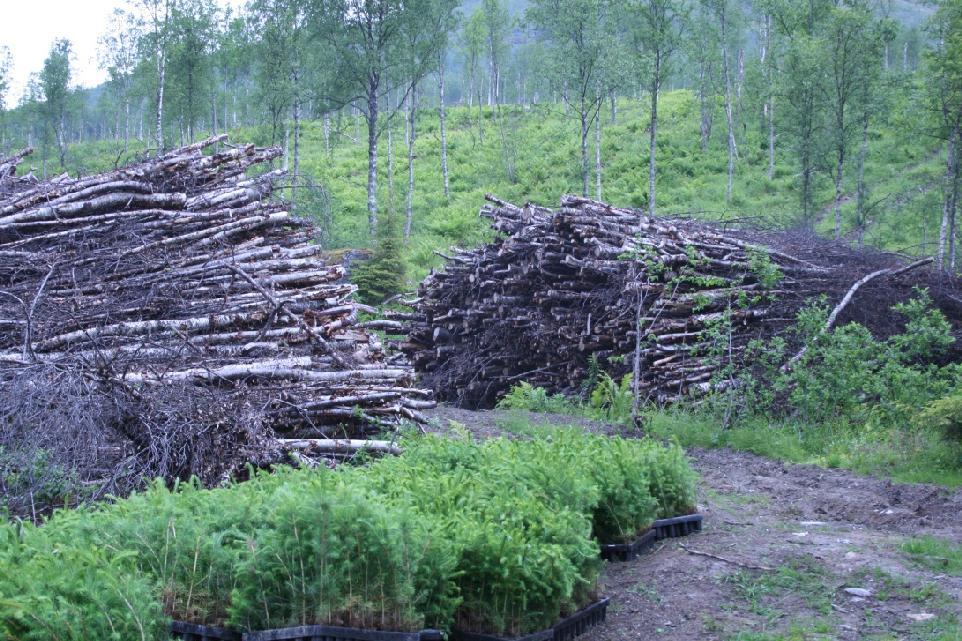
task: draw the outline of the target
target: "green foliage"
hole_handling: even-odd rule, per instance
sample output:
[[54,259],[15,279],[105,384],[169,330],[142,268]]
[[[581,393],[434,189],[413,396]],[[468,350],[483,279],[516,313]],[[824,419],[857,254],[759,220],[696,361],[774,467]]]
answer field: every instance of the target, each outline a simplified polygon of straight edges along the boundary
[[941,573],[949,574],[955,576],[962,576],[962,547],[956,542],[929,536],[924,536],[907,540],[901,546],[902,551],[909,555],[912,560],[921,565]]
[[632,379],[630,374],[625,375],[620,382],[615,381],[609,374],[602,372],[598,378],[598,382],[591,391],[589,398],[589,412],[592,416],[611,422],[626,424],[630,422],[633,404]]
[[781,282],[783,275],[778,265],[772,262],[768,253],[755,249],[751,248],[747,251],[749,262],[749,268],[754,276],[764,289],[773,289]]
[[27,641],[47,641],[55,638],[65,641],[159,639],[166,637],[165,623],[149,580],[132,572],[132,553],[105,549],[87,542],[73,542],[67,545],[46,541],[43,531],[27,525],[21,533],[12,525],[0,522],[0,638]]
[[28,502],[30,506],[18,506],[26,510],[31,508],[34,513],[69,504],[71,497],[82,493],[83,489],[77,478],[62,466],[51,461],[49,452],[43,449],[29,449],[25,451],[10,451],[0,446],[0,513],[6,508],[10,508],[9,502]]
[[405,265],[402,255],[403,241],[395,235],[389,235],[380,239],[370,259],[357,264],[353,269],[352,280],[358,287],[358,296],[364,302],[370,304],[378,304],[383,302],[388,298],[406,290],[407,284],[405,273]]
[[694,476],[677,446],[663,447],[651,441],[613,439],[560,429],[541,439],[476,443],[466,439],[427,437],[404,440],[405,455],[332,471],[303,469],[256,473],[249,482],[209,491],[189,482],[169,489],[158,483],[146,491],[111,504],[58,512],[43,527],[0,525],[0,633],[16,639],[43,640],[62,625],[66,639],[163,639],[164,616],[252,629],[318,623],[401,630],[458,627],[512,636],[542,629],[589,601],[601,570],[597,541],[625,541],[648,527],[655,516],[689,509],[694,502]]
[[[906,319],[904,331],[882,340],[877,339],[862,325],[852,323],[828,332],[823,330],[828,309],[823,302],[817,302],[801,310],[795,329],[796,335],[805,347],[804,355],[785,372],[773,366],[784,357],[784,340],[778,339],[769,345],[754,343],[749,351],[740,389],[746,389],[747,412],[751,414],[790,414],[808,423],[840,421],[865,424],[869,429],[907,426],[921,408],[954,387],[960,373],[956,365],[938,366],[933,364],[953,342],[951,327],[939,310],[933,309],[927,291],[919,290],[914,298],[892,308]],[[770,385],[777,394],[758,391]]]
[[952,394],[935,400],[928,404],[916,417],[916,425],[923,429],[933,427],[941,431],[947,439],[962,443],[962,392],[955,390]]
[[535,387],[523,380],[521,383],[511,388],[507,394],[498,402],[497,406],[502,409],[512,409],[548,413],[573,414],[578,412],[577,406],[570,400],[562,394],[548,394],[543,387]]
[[344,487],[336,488],[322,476],[279,491],[273,499],[269,526],[254,533],[249,542],[250,554],[243,557],[237,569],[237,583],[231,594],[230,623],[245,629],[263,629],[320,623],[393,630],[413,630],[423,628],[424,618],[416,598],[415,577],[424,551],[411,514],[378,504],[377,497]]

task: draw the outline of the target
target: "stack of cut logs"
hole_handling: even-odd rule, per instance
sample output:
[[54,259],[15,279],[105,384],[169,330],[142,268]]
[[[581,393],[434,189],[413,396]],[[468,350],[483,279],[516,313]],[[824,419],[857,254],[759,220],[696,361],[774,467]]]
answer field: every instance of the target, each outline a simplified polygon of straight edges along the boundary
[[[165,385],[242,396],[263,418],[264,433],[296,439],[357,436],[403,418],[421,420],[420,409],[433,406],[429,392],[412,387],[413,373],[408,365],[384,354],[379,339],[357,317],[362,308],[350,298],[356,287],[344,281],[342,266],[324,264],[310,222],[292,217],[281,201],[269,199],[281,171],[265,171],[251,178],[246,172],[281,155],[280,149],[230,145],[219,136],[112,172],[84,178],[41,181],[13,177],[26,152],[0,163],[0,384],[14,380],[17,373],[46,365],[81,372],[99,385],[121,389],[133,399]],[[207,416],[207,425],[230,425],[231,416]]]
[[[489,204],[481,212],[500,235],[494,242],[472,251],[455,251],[442,270],[431,274],[420,287],[405,349],[425,383],[445,400],[470,407],[490,407],[511,387],[523,380],[554,392],[576,392],[588,376],[590,356],[597,357],[602,368],[618,376],[631,371],[638,337],[641,393],[651,401],[669,402],[716,385],[721,365],[737,361],[750,340],[772,336],[792,323],[803,304],[821,294],[827,294],[830,305],[842,299],[850,285],[866,274],[899,277],[901,262],[885,254],[859,254],[833,243],[820,244],[807,236],[793,246],[797,236],[730,231],[689,221],[662,219],[573,196],[564,197],[557,211],[531,205],[519,207],[489,196]],[[912,281],[899,282],[895,287],[903,298],[911,294]]]

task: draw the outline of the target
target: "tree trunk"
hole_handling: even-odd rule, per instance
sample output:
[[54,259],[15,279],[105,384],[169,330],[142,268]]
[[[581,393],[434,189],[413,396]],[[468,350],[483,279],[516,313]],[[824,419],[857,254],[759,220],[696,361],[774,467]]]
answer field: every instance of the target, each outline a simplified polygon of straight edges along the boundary
[[63,110],[60,115],[60,121],[55,133],[58,146],[59,160],[61,171],[65,170],[66,143],[66,135],[65,114]]
[[863,114],[863,125],[861,146],[859,151],[857,175],[856,212],[857,238],[857,244],[859,248],[863,248],[867,221],[866,201],[867,195],[867,189],[865,181],[865,164],[867,157],[868,147],[869,112],[867,108]]
[[377,81],[369,84],[367,97],[368,103],[367,119],[368,137],[368,167],[367,202],[369,233],[372,239],[376,236],[378,219],[377,192],[377,157],[378,135],[377,129],[378,119]]
[[713,122],[714,111],[713,96],[709,95],[708,84],[711,80],[711,68],[710,63],[702,66],[699,70],[700,128],[700,144],[702,152],[706,152],[709,144]]
[[[640,394],[641,372],[642,332],[641,327],[644,303],[644,287],[637,286],[634,314],[634,325],[635,335],[632,364],[632,415],[633,423],[636,427],[641,425],[641,401]],[[637,260],[632,260],[632,282],[638,284]]]
[[835,239],[839,239],[841,235],[841,210],[842,188],[845,150],[844,145],[840,145],[837,149],[837,154],[835,172],[835,195],[833,207],[834,211],[834,235]]
[[404,238],[407,242],[410,238],[413,217],[413,200],[415,181],[414,167],[415,155],[414,149],[416,138],[416,122],[417,102],[418,98],[417,93],[417,85],[415,84],[411,89],[409,100],[408,122],[409,126],[408,147],[408,184],[404,231]]
[[482,89],[479,82],[478,91],[477,120],[479,137],[479,142],[483,144],[484,140],[483,115],[482,94]]
[[327,155],[331,155],[331,147],[330,142],[331,128],[330,113],[325,111],[323,118],[323,131],[325,147],[325,152]]
[[958,126],[948,137],[946,159],[946,176],[944,185],[944,200],[942,221],[940,229],[937,259],[937,265],[940,270],[945,270],[945,257],[949,240],[948,235],[950,224],[950,219],[954,219],[955,211],[955,205],[953,201],[957,169],[956,164],[956,145],[958,133]]
[[157,72],[158,84],[156,96],[156,131],[157,155],[160,156],[164,150],[163,121],[164,88],[165,84],[166,66],[165,55],[162,47],[160,44],[160,34],[158,34],[158,45],[155,52],[157,59]]
[[955,274],[956,256],[956,216],[958,208],[959,192],[959,151],[960,137],[962,137],[962,132],[957,127],[954,133],[955,142],[953,146],[953,156],[954,154],[952,181],[950,187],[950,193],[951,201],[949,205],[950,210],[949,219],[949,236],[948,240],[949,248],[949,268],[951,273]]
[[768,114],[768,149],[769,153],[768,174],[769,181],[773,179],[775,167],[775,141],[776,137],[775,130],[775,120],[774,111],[775,99],[773,94],[769,95]]
[[602,201],[602,152],[601,145],[602,141],[601,128],[601,116],[600,114],[603,98],[599,98],[598,112],[596,116],[595,129],[595,162],[596,184],[596,200]]
[[773,87],[774,83],[774,69],[775,61],[772,49],[772,19],[770,14],[765,14],[765,30],[763,63],[768,95],[765,111],[767,116],[768,134],[768,170],[767,175],[769,180],[773,180],[775,165],[775,131],[774,108],[775,100]]
[[728,157],[726,202],[730,202],[733,194],[733,181],[735,157],[737,153],[735,138],[731,73],[728,56],[727,41],[727,21],[724,7],[720,16],[722,45],[722,61],[725,86],[725,108],[728,131]]
[[582,194],[585,198],[589,196],[590,175],[588,153],[588,139],[590,123],[590,116],[586,99],[582,92],[580,103],[581,144],[581,163],[582,185]]
[[123,150],[125,155],[128,152],[130,135],[130,109],[129,84],[125,80],[124,111],[125,122],[124,127],[124,145]]
[[[211,134],[216,136],[218,132],[218,108],[216,95],[216,91],[212,90],[210,95],[211,101]],[[225,124],[225,131],[226,129],[226,122]]]
[[300,174],[299,169],[300,138],[301,100],[298,88],[298,75],[295,71],[292,75],[294,87],[294,94],[292,104],[293,130],[293,166],[291,186],[291,197],[292,203],[296,203],[296,191],[298,186]]
[[439,82],[438,86],[439,90],[439,119],[441,143],[440,156],[444,196],[446,200],[450,198],[449,179],[447,157],[446,119],[445,98],[445,54],[443,50],[439,55]]
[[656,212],[656,153],[657,131],[657,113],[658,97],[660,86],[660,51],[655,56],[655,65],[654,76],[651,85],[651,115],[649,149],[649,200],[648,205],[649,215],[655,216]]
[[388,183],[388,207],[389,214],[393,215],[395,211],[395,188],[394,165],[393,142],[393,125],[389,123],[387,130],[387,167],[388,175],[387,179]]

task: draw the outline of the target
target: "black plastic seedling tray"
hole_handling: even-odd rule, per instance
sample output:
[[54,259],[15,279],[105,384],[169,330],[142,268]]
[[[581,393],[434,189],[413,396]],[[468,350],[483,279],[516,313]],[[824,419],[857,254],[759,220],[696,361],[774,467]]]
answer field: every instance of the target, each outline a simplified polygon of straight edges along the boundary
[[632,542],[621,544],[600,544],[600,554],[602,558],[609,561],[624,562],[633,560],[650,550],[658,539],[658,533],[655,529],[650,529]]
[[564,619],[553,627],[553,641],[569,641],[582,634],[592,627],[599,625],[605,621],[608,606],[610,601],[608,598],[604,598]]
[[443,641],[443,633],[436,630],[426,630],[411,632],[382,631],[347,627],[322,625],[310,625],[245,633],[243,641]]
[[700,513],[659,520],[653,523],[652,528],[657,534],[657,540],[686,536],[695,532],[700,532],[702,528],[703,517]]
[[506,637],[453,630],[450,637],[452,641],[569,641],[582,634],[590,628],[599,624],[605,620],[609,599],[605,598],[584,608],[560,621],[552,628],[519,637]]
[[242,641],[243,635],[239,632],[223,628],[194,624],[178,621],[172,621],[170,627],[172,639],[178,639],[184,641]]

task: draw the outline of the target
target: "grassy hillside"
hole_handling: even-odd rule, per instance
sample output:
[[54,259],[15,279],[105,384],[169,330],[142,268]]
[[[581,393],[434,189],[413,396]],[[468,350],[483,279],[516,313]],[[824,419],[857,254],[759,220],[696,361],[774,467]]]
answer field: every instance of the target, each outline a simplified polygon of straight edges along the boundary
[[[412,284],[440,260],[432,252],[454,245],[475,245],[486,236],[486,224],[476,216],[486,192],[514,201],[556,204],[561,194],[580,191],[577,121],[556,104],[526,107],[502,106],[500,118],[489,108],[479,109],[449,108],[448,129],[451,196],[444,199],[440,169],[440,136],[436,109],[420,111],[416,146],[413,233],[405,252]],[[659,213],[715,220],[752,219],[759,225],[792,226],[797,220],[796,165],[786,145],[779,148],[774,179],[767,179],[767,138],[749,123],[740,137],[734,197],[726,203],[726,157],[724,121],[720,108],[709,149],[703,153],[699,145],[697,100],[686,90],[666,93],[660,111],[658,203]],[[867,173],[874,209],[866,241],[876,247],[920,254],[938,234],[940,183],[943,167],[938,144],[912,130],[910,115],[895,111],[889,126],[872,131]],[[366,220],[366,136],[363,122],[346,117],[332,123],[332,153],[326,153],[321,121],[304,123],[301,167],[306,179],[319,188],[303,194],[301,212],[330,222],[330,248],[371,246]],[[603,111],[603,198],[615,204],[640,207],[647,205],[648,109],[639,102],[621,100],[615,125],[610,123],[607,109]],[[403,117],[393,123],[394,174],[392,187],[387,172],[388,134],[383,133],[380,146],[380,201],[384,215],[403,219],[407,185],[407,163]],[[112,167],[118,157],[118,145],[110,141],[73,146],[69,154],[70,171],[90,172]],[[817,229],[831,233],[833,189],[826,174],[819,177],[819,201],[825,205]],[[271,132],[264,128],[232,131],[232,140],[269,144]],[[852,195],[845,202],[845,232],[852,232],[855,202]],[[845,189],[854,195],[854,168]]]

